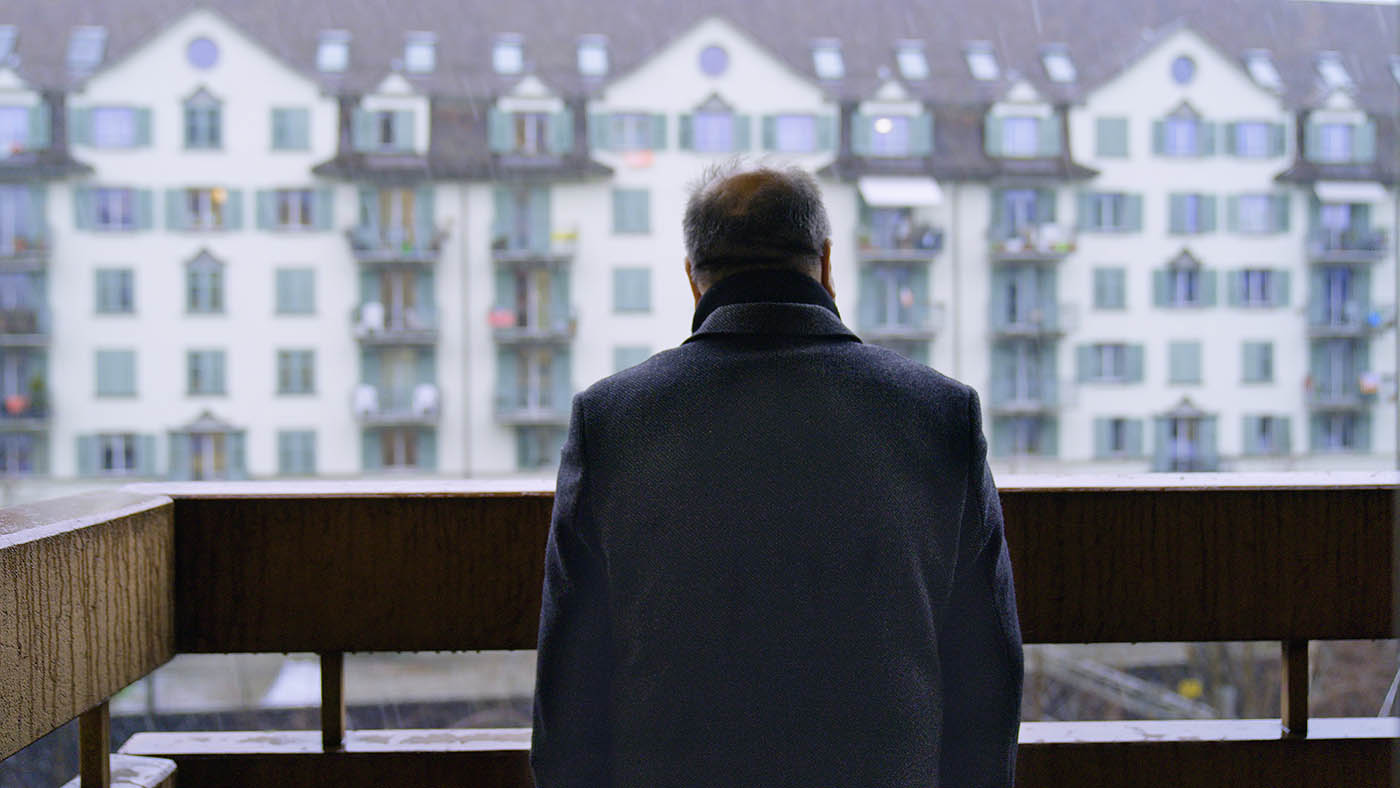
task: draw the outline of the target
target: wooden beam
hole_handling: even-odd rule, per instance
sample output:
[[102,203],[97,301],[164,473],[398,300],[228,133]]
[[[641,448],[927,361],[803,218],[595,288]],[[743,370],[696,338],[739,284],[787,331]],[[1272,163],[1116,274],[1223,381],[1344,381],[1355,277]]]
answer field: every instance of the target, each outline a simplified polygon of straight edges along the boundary
[[105,701],[96,707],[81,714],[79,718],[79,748],[80,782],[81,788],[111,788],[111,770],[110,757],[111,741],[109,704]]
[[0,510],[0,711],[0,760],[97,705],[170,659],[174,652],[174,543],[173,506],[168,498],[110,490]]
[[1282,723],[1287,735],[1295,737],[1306,736],[1308,732],[1310,675],[1309,670],[1309,643],[1305,640],[1284,640],[1282,644],[1281,675],[1281,709]]
[[323,748],[328,751],[340,749],[343,745],[346,731],[346,714],[344,672],[344,654],[340,652],[327,652],[320,655],[321,704],[320,709]]

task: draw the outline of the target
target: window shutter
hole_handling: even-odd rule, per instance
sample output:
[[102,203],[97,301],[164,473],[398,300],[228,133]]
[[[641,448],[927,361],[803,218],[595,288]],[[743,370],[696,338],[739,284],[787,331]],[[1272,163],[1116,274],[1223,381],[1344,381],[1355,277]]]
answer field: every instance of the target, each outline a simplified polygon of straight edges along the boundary
[[933,115],[926,112],[910,119],[910,154],[914,156],[926,156],[931,154],[933,150]]
[[1140,344],[1130,344],[1125,346],[1124,355],[1124,381],[1131,383],[1139,383],[1143,381],[1144,375],[1144,346]]
[[1101,229],[1099,225],[1099,218],[1096,210],[1097,194],[1086,190],[1082,190],[1077,193],[1077,209],[1078,229],[1082,231],[1089,231]]
[[1376,157],[1376,126],[1374,122],[1368,119],[1355,127],[1353,145],[1354,162],[1367,163],[1374,162]]
[[231,230],[238,230],[242,228],[243,216],[243,207],[242,190],[230,188],[227,192],[228,198],[228,203],[226,207],[224,229]]
[[28,111],[28,138],[26,147],[30,149],[45,149],[51,145],[51,109],[47,101],[42,101]]
[[1279,233],[1287,232],[1290,226],[1291,200],[1289,194],[1272,195],[1271,202],[1275,212],[1272,230]]
[[550,149],[551,153],[562,156],[571,153],[574,147],[574,127],[572,110],[565,109],[560,112],[552,114],[549,119],[550,131]]
[[752,147],[751,136],[751,115],[733,115],[733,151],[747,151]]
[[1003,156],[1003,119],[988,114],[984,122],[984,150],[987,155],[993,157]]
[[1223,125],[1224,135],[1224,152],[1228,155],[1235,156],[1238,152],[1238,137],[1241,124],[1234,122],[1230,122]]
[[380,431],[376,429],[364,429],[362,433],[362,470],[367,471],[377,471],[382,469],[382,458],[381,435]]
[[[1251,455],[1261,453],[1261,447],[1258,442],[1259,427],[1262,417],[1245,414],[1242,419],[1243,432],[1242,439],[1242,449],[1244,454]],[[1246,345],[1247,352],[1250,345]]]
[[1058,453],[1058,419],[1051,417],[1044,417],[1039,420],[1040,432],[1039,438],[1040,442],[1038,454],[1045,457],[1056,457]]
[[1242,378],[1244,382],[1260,382],[1261,377],[1260,372],[1261,361],[1260,357],[1261,351],[1259,342],[1245,341],[1243,345]]
[[858,156],[868,156],[871,150],[872,140],[872,118],[855,112],[851,117],[852,153]]
[[1004,205],[1004,195],[1001,190],[989,189],[988,193],[990,197],[988,232],[989,236],[995,239],[1000,239],[1007,235],[1007,228],[1002,226],[1005,220]]
[[284,475],[292,475],[298,472],[296,453],[294,444],[296,444],[295,433],[287,431],[278,431],[277,435],[278,455],[278,473]]
[[776,120],[776,116],[764,115],[762,118],[761,138],[763,150],[768,151],[776,150],[777,145]]
[[690,114],[682,114],[678,116],[678,150],[694,150],[693,131],[693,116]]
[[1199,424],[1199,456],[1203,471],[1218,471],[1219,459],[1217,436],[1217,418],[1213,416],[1207,416],[1200,419]]
[[149,230],[153,228],[154,224],[153,191],[146,189],[139,189],[134,191],[134,222],[136,230]]
[[1101,117],[1096,119],[1096,155],[1100,157],[1124,157],[1128,155],[1127,129],[1127,119],[1118,117]]
[[192,476],[190,457],[190,437],[188,433],[180,432],[170,432],[169,437],[169,461],[168,476],[173,480],[189,480]]
[[610,150],[611,115],[599,113],[590,113],[587,122],[589,141],[589,146],[594,150]]
[[488,148],[492,153],[504,153],[512,151],[515,146],[512,130],[513,120],[513,115],[494,108],[489,108],[487,116]]
[[1228,196],[1226,204],[1227,212],[1227,230],[1231,232],[1239,232],[1239,196]]
[[377,133],[375,113],[360,109],[355,109],[352,116],[352,145],[354,150],[362,152],[371,151],[377,147],[376,141]]
[[380,230],[378,226],[379,215],[378,198],[378,193],[376,189],[369,187],[358,188],[359,216],[359,222],[362,229],[371,236],[376,243],[379,241]]
[[70,108],[68,119],[68,133],[70,145],[90,146],[92,142],[92,115],[91,110]]
[[138,147],[150,146],[152,142],[152,117],[150,108],[139,107],[132,109],[134,128],[134,145]]
[[1112,456],[1111,442],[1112,432],[1111,418],[1095,418],[1093,421],[1094,459],[1104,459]]
[[319,187],[313,193],[313,224],[316,230],[331,230],[334,222],[334,207],[333,190],[329,187]]
[[246,468],[245,447],[246,433],[242,429],[226,432],[227,459],[228,477],[234,480],[246,479],[248,475]]
[[380,352],[368,348],[361,351],[361,383],[377,388],[381,388],[382,380],[380,358]]
[[1304,151],[1306,159],[1310,161],[1318,161],[1321,157],[1321,143],[1320,124],[1309,122],[1304,126]]
[[558,270],[550,277],[549,296],[550,300],[549,309],[549,319],[552,324],[558,326],[567,326],[571,311],[569,295],[570,291],[570,278],[568,270]]
[[75,229],[88,230],[95,228],[95,193],[91,187],[75,187],[73,195]]
[[1076,375],[1079,382],[1092,381],[1100,375],[1097,366],[1098,355],[1096,351],[1096,346],[1086,344],[1076,347]]
[[1141,195],[1128,194],[1124,196],[1123,224],[1122,229],[1128,232],[1138,232],[1142,230],[1143,215],[1143,199]]
[[270,230],[276,228],[275,203],[275,192],[268,190],[257,190],[256,195],[256,228],[262,230]]
[[1291,419],[1287,416],[1274,416],[1274,433],[1276,452],[1285,455],[1291,454]]
[[658,151],[667,149],[667,118],[665,114],[653,114],[651,123],[652,141],[651,148]]
[[497,410],[503,410],[513,408],[520,399],[518,368],[520,360],[516,351],[508,348],[502,348],[497,355],[497,375],[496,382]]
[[1109,269],[1109,302],[1114,308],[1123,309],[1127,307],[1126,288],[1126,270],[1122,268]]
[[417,351],[415,367],[416,383],[423,384],[436,384],[436,371],[435,352],[430,347]]
[[1144,453],[1143,421],[1139,419],[1130,419],[1125,420],[1123,456],[1141,457]]
[[1242,270],[1232,270],[1227,273],[1227,305],[1234,307],[1240,306],[1244,303],[1245,297],[1245,272]]
[[835,145],[836,127],[836,122],[834,118],[829,116],[817,116],[815,119],[816,133],[816,146],[817,150],[831,150]]
[[1037,122],[1038,136],[1038,155],[1048,157],[1060,155],[1062,144],[1062,133],[1059,116],[1055,113],[1047,118],[1042,118]]
[[1186,215],[1188,195],[1180,194],[1170,194],[1169,199],[1169,232],[1175,234],[1181,234],[1186,232]]
[[1169,271],[1165,269],[1153,270],[1153,302],[1155,306],[1164,307],[1169,306],[1170,291],[1169,284]]
[[1198,195],[1198,232],[1214,232],[1217,228],[1217,201],[1214,195]]
[[141,476],[152,477],[156,476],[156,436],[147,434],[137,436],[137,466],[138,472]]
[[166,199],[166,228],[170,230],[182,230],[187,229],[188,219],[183,201],[183,189],[167,189],[165,193]]
[[1215,154],[1217,145],[1217,124],[1206,122],[1197,123],[1198,135],[1198,155],[1203,156],[1210,156]]
[[551,244],[550,197],[549,187],[535,187],[529,191],[529,209],[530,246],[534,251],[548,251]]
[[431,428],[420,428],[418,432],[418,462],[417,469],[425,471],[437,471],[437,453],[436,430]]
[[1291,302],[1290,289],[1290,271],[1283,269],[1275,269],[1272,274],[1273,284],[1272,305],[1278,307],[1287,307]]
[[1160,120],[1153,122],[1153,150],[1156,155],[1163,155],[1165,152],[1165,122]]
[[493,191],[494,207],[492,237],[492,246],[503,248],[508,244],[515,224],[515,201],[511,190],[503,187],[498,187]]
[[554,408],[561,411],[567,411],[570,407],[573,390],[571,378],[571,362],[570,353],[556,350],[552,358],[551,381],[553,386],[552,401]]
[[1199,273],[1200,299],[1200,306],[1212,307],[1217,305],[1217,270],[1202,268]]
[[394,146],[395,150],[407,152],[417,149],[414,131],[414,115],[412,111],[405,110],[393,112],[393,124]]
[[1056,193],[1053,189],[1043,188],[1037,190],[1036,213],[1036,223],[1041,224],[1050,224],[1056,222]]
[[223,394],[227,392],[226,383],[226,360],[224,351],[210,351],[207,355],[207,364],[211,372],[209,379],[213,382],[212,393]]
[[[427,249],[434,237],[436,231],[435,212],[435,190],[431,182],[419,186],[415,189],[414,210],[414,230],[416,243],[419,248]],[[549,231],[546,227],[546,239]]]
[[1283,124],[1270,124],[1270,146],[1269,150],[1270,156],[1281,156],[1285,154],[1286,150],[1286,126]]

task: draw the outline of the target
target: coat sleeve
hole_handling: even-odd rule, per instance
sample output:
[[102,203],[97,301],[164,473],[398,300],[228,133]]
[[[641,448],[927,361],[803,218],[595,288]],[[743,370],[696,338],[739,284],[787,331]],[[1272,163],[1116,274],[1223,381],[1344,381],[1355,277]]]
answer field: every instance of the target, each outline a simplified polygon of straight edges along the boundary
[[606,786],[610,784],[610,740],[611,630],[602,554],[587,495],[582,396],[574,398],[569,431],[562,453],[546,552],[537,652],[537,668],[533,710],[531,765],[538,788],[573,786]]
[[970,467],[954,577],[939,644],[944,699],[939,784],[971,788],[1010,786],[1014,781],[1023,681],[1023,654],[1010,565],[998,494],[986,460],[987,443],[982,431],[980,404],[974,391],[968,404],[971,433]]

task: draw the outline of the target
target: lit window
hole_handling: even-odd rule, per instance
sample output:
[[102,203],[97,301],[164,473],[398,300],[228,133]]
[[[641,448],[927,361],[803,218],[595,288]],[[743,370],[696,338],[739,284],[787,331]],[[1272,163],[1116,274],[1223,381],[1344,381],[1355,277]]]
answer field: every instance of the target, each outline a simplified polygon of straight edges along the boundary
[[348,66],[350,36],[347,30],[326,30],[320,34],[316,58],[316,65],[320,72],[336,73],[345,71]]
[[425,32],[411,32],[406,35],[404,55],[404,69],[410,73],[431,73],[435,68],[436,59],[435,54],[435,43],[436,37],[433,33]]
[[222,188],[190,188],[184,190],[184,229],[227,229],[228,213],[229,192]]
[[520,36],[510,35],[498,37],[493,50],[493,67],[496,73],[505,75],[518,74],[522,72],[524,67],[523,54],[523,42]]
[[969,69],[973,77],[980,81],[992,81],[1000,78],[1000,69],[990,43],[986,42],[976,42],[969,45],[966,51],[966,58]]
[[1319,54],[1317,61],[1317,70],[1327,88],[1349,88],[1353,86],[1353,81],[1342,63],[1340,54],[1335,52],[1324,52]]
[[606,75],[609,69],[609,58],[605,38],[601,36],[586,36],[580,39],[578,46],[577,65],[580,74],[584,76],[601,76]]
[[1065,48],[1061,45],[1046,47],[1042,54],[1042,60],[1047,76],[1051,81],[1059,83],[1073,83],[1077,78],[1077,71]]
[[1002,119],[1002,151],[1004,155],[1014,157],[1036,156],[1039,146],[1038,119],[1033,117],[1007,117]]
[[844,63],[839,42],[832,40],[824,40],[813,43],[813,60],[815,72],[820,79],[827,80],[836,80],[844,77]]
[[106,33],[105,28],[92,26],[76,27],[71,34],[67,54],[67,63],[70,71],[77,73],[91,72],[100,64],[104,56]]
[[1253,80],[1260,86],[1273,91],[1279,91],[1282,87],[1282,80],[1267,50],[1249,50],[1245,55],[1247,69]]
[[15,51],[15,46],[17,38],[17,31],[15,27],[11,25],[0,25],[0,65],[6,65]]
[[871,155],[900,157],[909,155],[910,145],[910,119],[906,116],[882,116],[874,119],[872,124],[871,147]]
[[901,73],[907,80],[923,80],[929,77],[929,67],[925,55],[923,43],[918,41],[907,41],[898,43],[896,54],[897,63]]

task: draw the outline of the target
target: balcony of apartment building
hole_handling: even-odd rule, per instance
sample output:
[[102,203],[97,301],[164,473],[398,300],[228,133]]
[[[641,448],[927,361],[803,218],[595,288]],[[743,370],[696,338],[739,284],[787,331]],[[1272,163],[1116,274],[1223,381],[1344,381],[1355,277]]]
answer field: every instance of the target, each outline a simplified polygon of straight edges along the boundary
[[861,194],[862,210],[856,234],[857,259],[862,263],[895,262],[925,263],[935,258],[943,250],[945,235],[942,227],[937,221],[932,208],[942,202],[942,191],[931,178],[881,178],[865,177],[858,180],[858,188]]
[[486,317],[495,341],[501,345],[524,344],[567,344],[573,340],[577,329],[577,312],[571,303],[570,290],[570,273],[567,269],[546,263],[500,265],[496,272],[496,304]]
[[1076,237],[1072,228],[1057,222],[1057,198],[1054,190],[1049,188],[1018,188],[993,189],[989,227],[991,262],[1036,262],[1053,263],[1062,260],[1076,249]]
[[429,382],[402,384],[384,384],[362,383],[356,386],[353,395],[353,411],[360,423],[366,427],[415,426],[432,426],[437,424],[440,411],[440,393],[436,384]]
[[50,251],[50,242],[43,213],[45,203],[43,197],[44,192],[41,188],[0,184],[0,271],[14,271],[18,272],[40,270],[48,264]]
[[1203,411],[1187,398],[1183,398],[1179,404],[1154,419],[1154,441],[1153,470],[1160,472],[1211,472],[1220,470],[1220,460],[1217,442],[1217,417]]
[[401,306],[387,305],[378,301],[370,301],[355,308],[351,315],[352,331],[362,346],[415,345],[433,345],[438,341],[439,331],[436,310],[427,305]]
[[527,229],[523,231],[513,230],[499,230],[492,235],[491,254],[494,262],[501,265],[535,265],[562,266],[572,262],[576,252],[578,233],[576,228],[564,230]]
[[1001,339],[1052,339],[1061,337],[1078,327],[1078,308],[1076,304],[1044,300],[1014,308],[992,311],[991,318],[991,329],[994,337]]
[[868,317],[863,315],[858,327],[862,338],[875,343],[921,342],[931,340],[944,329],[947,321],[947,309],[943,303],[923,303],[906,306],[901,305],[896,309],[881,310]]
[[6,304],[0,301],[0,346],[39,347],[48,346],[50,339],[50,314],[46,304],[35,302]]
[[45,430],[48,426],[50,415],[49,393],[47,389],[46,358],[44,352],[17,348],[0,349],[0,430]]
[[[20,645],[0,658],[0,706],[25,711],[0,728],[0,758],[9,756],[72,719],[79,719],[75,762],[85,785],[205,787],[243,785],[530,785],[530,729],[350,730],[346,706],[346,652],[534,649],[552,497],[548,484],[518,488],[463,482],[357,482],[144,484],[7,509],[0,537],[0,589],[10,636]],[[1168,719],[1022,723],[1016,762],[1017,784],[1144,788],[1230,784],[1236,788],[1306,785],[1381,788],[1389,784],[1394,758],[1395,719],[1318,717],[1309,677],[1319,666],[1310,642],[1393,637],[1393,524],[1400,478],[1395,474],[1282,474],[1259,475],[1004,481],[1000,491],[1024,641],[1029,644],[1252,641],[1278,650],[1278,717],[1255,719]],[[178,655],[293,651],[319,654],[319,730],[137,732],[110,755],[113,718],[108,698]]]
[[568,423],[572,397],[571,356],[567,349],[545,345],[524,345],[515,347],[503,346],[498,349],[498,373],[495,406],[497,422],[505,426],[525,427],[530,426],[564,425]]
[[1396,309],[1394,305],[1373,305],[1359,298],[1348,300],[1333,300],[1323,296],[1315,296],[1315,301],[1309,304],[1307,330],[1310,337],[1316,339],[1339,338],[1362,338],[1376,333],[1396,324]]
[[435,223],[434,197],[431,185],[412,187],[364,187],[359,190],[359,210],[357,224],[346,232],[352,253],[358,262],[367,264],[384,263],[417,264],[432,264],[437,262],[448,233],[446,228]]
[[1309,350],[1309,373],[1304,382],[1305,401],[1308,407],[1316,411],[1351,411],[1369,408],[1374,402],[1380,386],[1379,374],[1369,371],[1369,342],[1364,339],[1346,338],[1328,338],[1311,340]]
[[1384,230],[1361,227],[1345,227],[1335,228],[1315,227],[1309,233],[1307,243],[1308,258],[1315,263],[1368,263],[1377,262],[1389,251],[1388,233]]
[[946,321],[945,304],[929,302],[929,269],[925,262],[892,262],[883,260],[862,265],[860,276],[858,327],[862,338],[878,343],[905,343],[930,341],[943,329]]
[[1048,414],[1072,403],[1073,391],[1070,383],[1049,376],[1035,377],[1029,375],[1007,379],[993,379],[988,403],[992,412],[1004,416]]
[[1315,411],[1355,411],[1368,409],[1375,401],[1380,381],[1372,374],[1361,374],[1353,377],[1339,378],[1310,376],[1304,383],[1304,394],[1307,407]]

